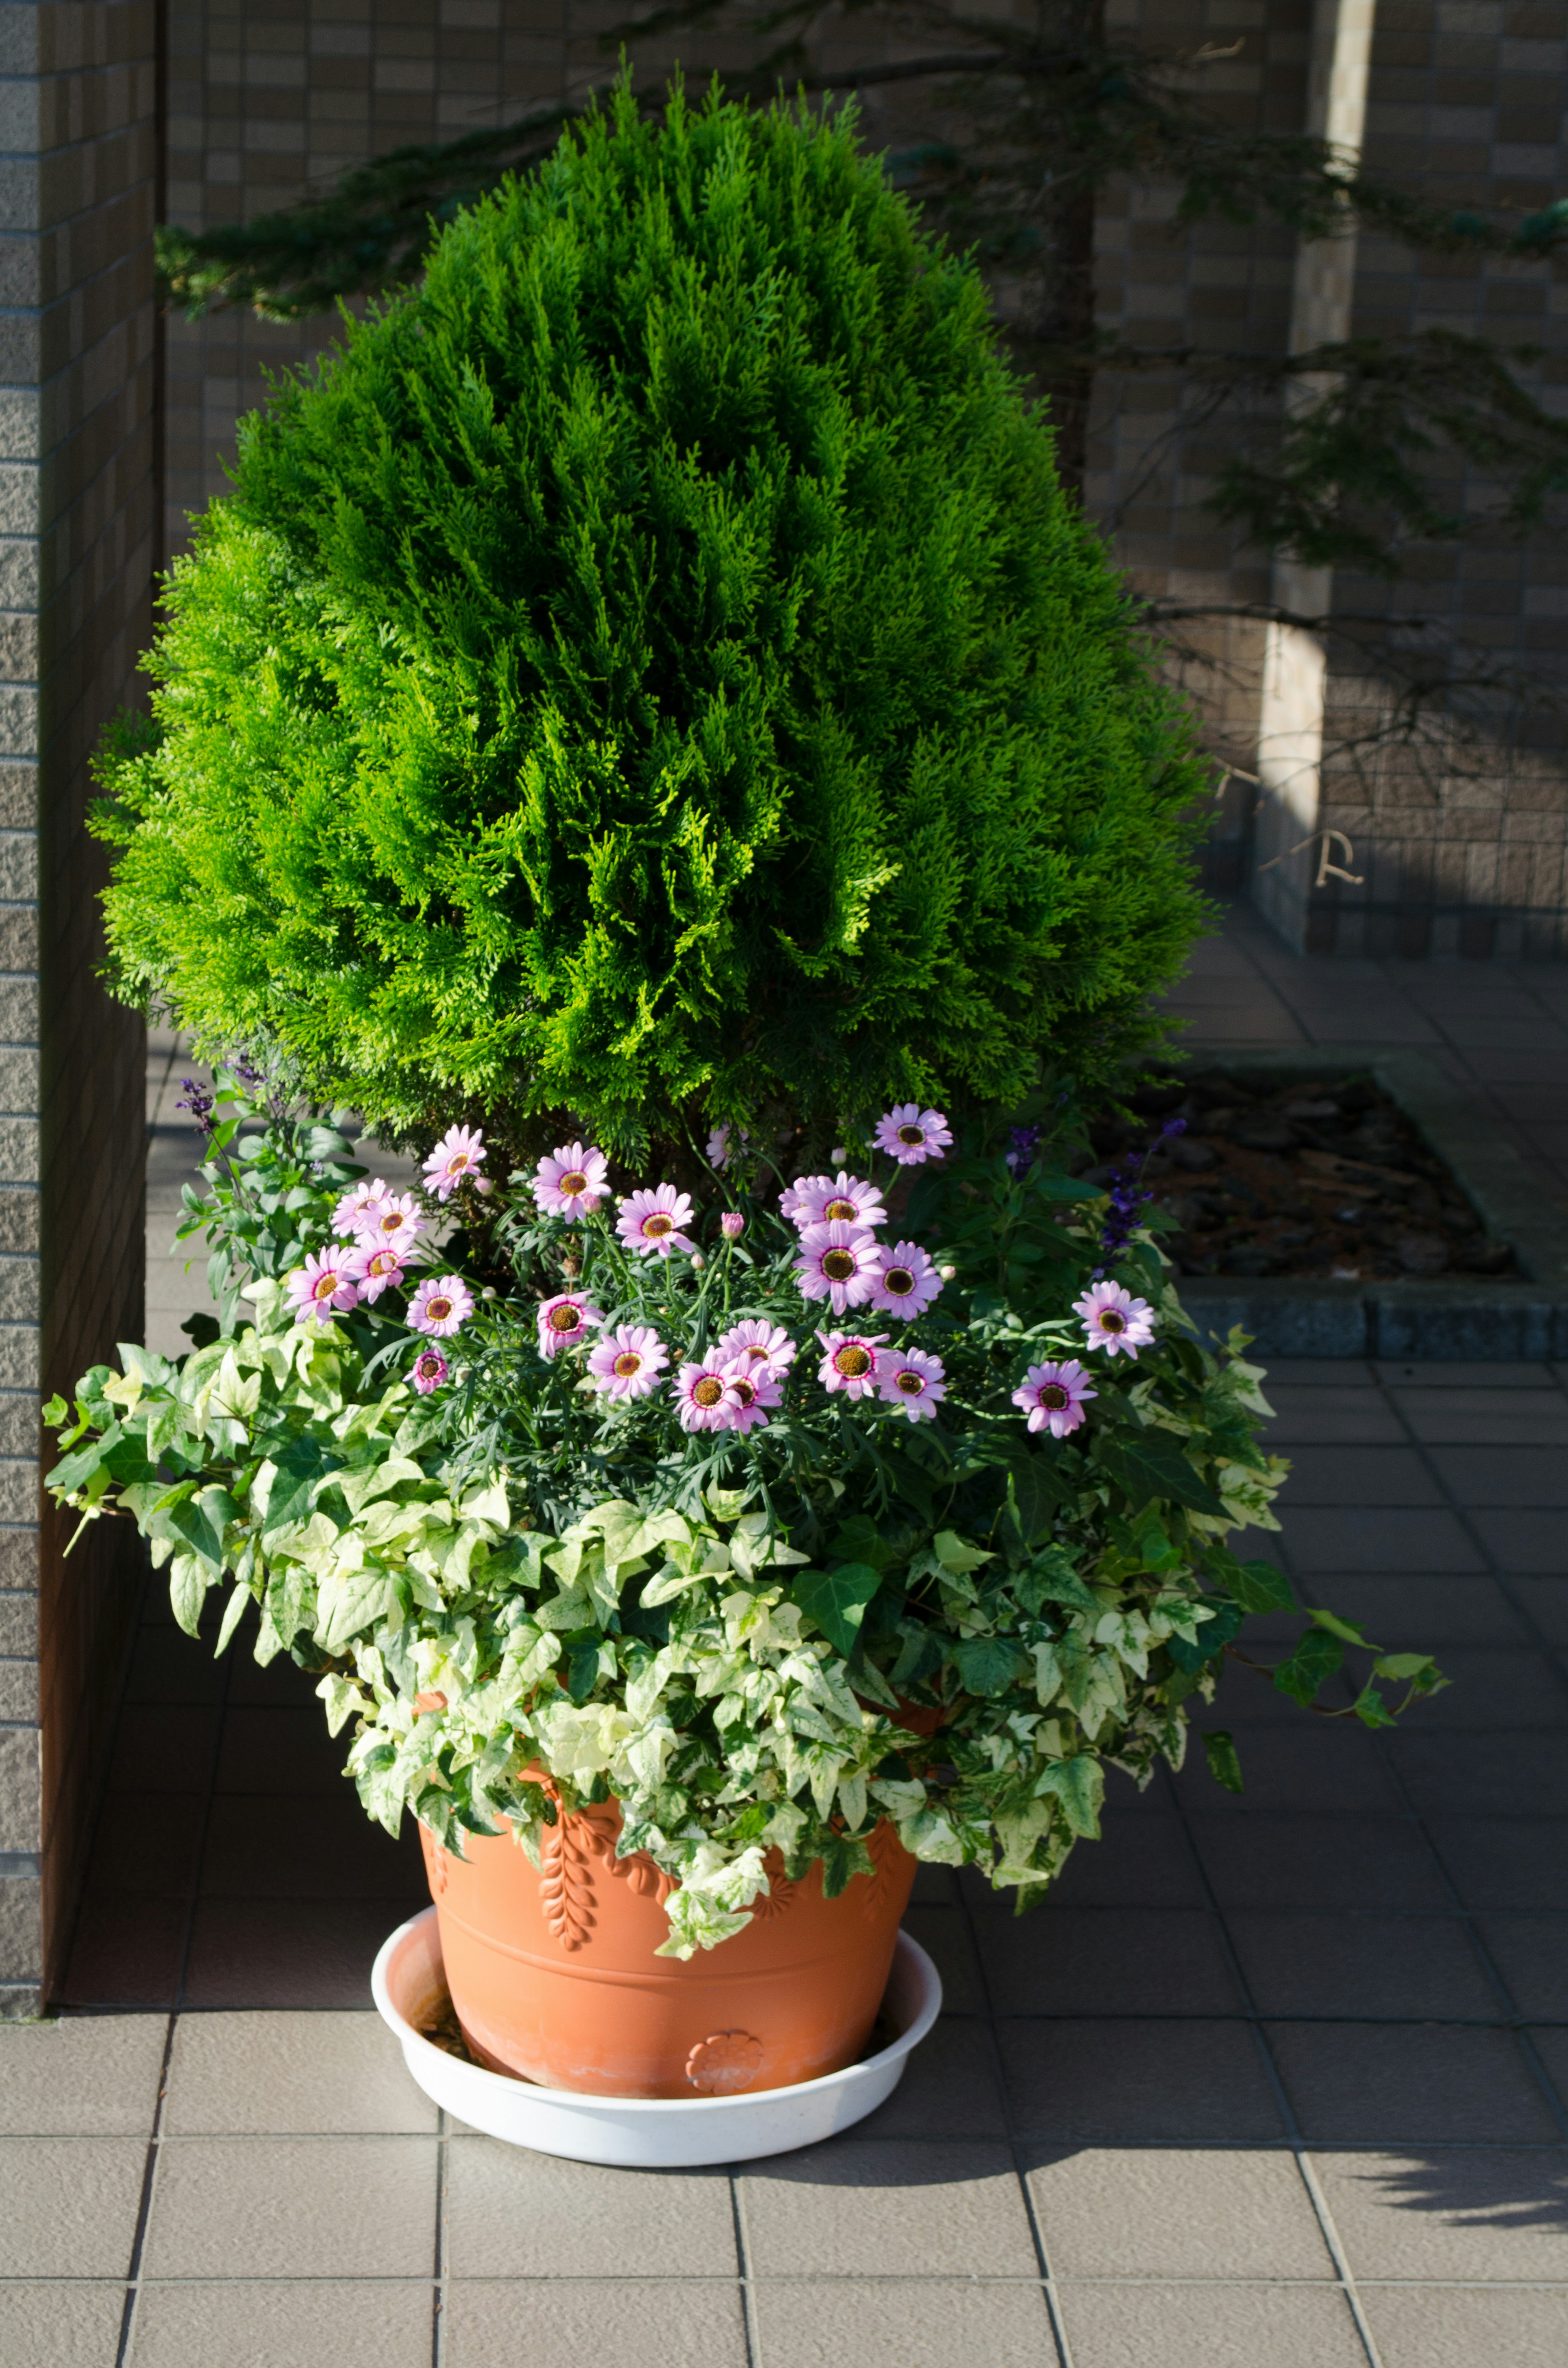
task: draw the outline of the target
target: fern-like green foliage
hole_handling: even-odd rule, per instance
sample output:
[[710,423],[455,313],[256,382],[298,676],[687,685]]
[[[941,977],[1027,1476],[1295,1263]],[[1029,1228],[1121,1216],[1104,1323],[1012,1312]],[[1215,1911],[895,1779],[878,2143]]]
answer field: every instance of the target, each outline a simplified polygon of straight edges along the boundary
[[1199,923],[1180,819],[1202,787],[1181,714],[1153,680],[1099,544],[1058,492],[1049,427],[1000,356],[976,271],[921,236],[844,113],[672,99],[661,124],[643,120],[625,85],[538,170],[460,215],[438,238],[422,288],[345,333],[343,349],[244,423],[233,495],[211,507],[167,588],[152,730],[125,734],[106,757],[99,827],[122,839],[107,918],[121,989],[162,996],[205,1042],[274,1046],[315,1089],[411,1131],[454,1106],[483,1110],[516,1143],[568,1111],[624,1151],[684,1136],[701,1119],[786,1118],[826,1128],[908,1097],[963,1106],[1026,1096],[1047,1065],[1097,1081],[1147,1032],[1146,1005]]

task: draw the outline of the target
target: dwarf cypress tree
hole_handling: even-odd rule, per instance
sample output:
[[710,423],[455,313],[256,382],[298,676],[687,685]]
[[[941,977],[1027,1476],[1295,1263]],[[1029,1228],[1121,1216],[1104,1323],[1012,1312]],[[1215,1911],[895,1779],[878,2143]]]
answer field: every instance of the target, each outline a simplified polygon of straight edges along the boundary
[[1000,355],[976,271],[926,237],[857,139],[850,115],[672,98],[662,124],[642,120],[625,87],[526,179],[506,184],[441,233],[420,288],[345,331],[341,349],[244,423],[233,494],[210,507],[166,589],[153,728],[123,736],[106,759],[102,828],[124,840],[107,911],[122,989],[162,996],[206,1042],[274,1045],[316,1089],[410,1130],[460,1102],[521,1140],[530,1118],[569,1111],[626,1150],[710,1118],[783,1112],[824,1127],[909,1096],[962,1105],[1025,1096],[1047,1062],[1091,1082],[1141,1038],[1148,993],[1173,970],[1198,921],[1180,820],[1200,785],[1179,713],[1153,679],[1099,544],[1058,490],[1050,428]]

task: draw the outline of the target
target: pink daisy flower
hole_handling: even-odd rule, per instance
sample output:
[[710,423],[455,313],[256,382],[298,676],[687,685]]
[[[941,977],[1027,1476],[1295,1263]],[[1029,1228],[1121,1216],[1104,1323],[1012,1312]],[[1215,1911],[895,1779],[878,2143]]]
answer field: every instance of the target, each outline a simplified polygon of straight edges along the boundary
[[423,1171],[426,1187],[444,1204],[464,1177],[474,1177],[486,1156],[482,1133],[454,1125],[433,1149],[425,1162]]
[[380,1247],[372,1240],[361,1239],[348,1256],[347,1269],[363,1297],[373,1304],[387,1288],[398,1289],[403,1286],[408,1252],[392,1246]]
[[877,1352],[885,1343],[887,1336],[868,1337],[819,1332],[817,1336],[826,1352],[818,1366],[818,1379],[828,1392],[843,1391],[855,1399],[871,1395],[877,1385]]
[[1110,1357],[1123,1352],[1135,1360],[1138,1348],[1152,1342],[1154,1337],[1151,1307],[1145,1300],[1132,1298],[1126,1289],[1108,1281],[1095,1283],[1072,1306],[1085,1323],[1090,1348],[1103,1347]]
[[1048,1428],[1054,1438],[1063,1438],[1085,1420],[1085,1403],[1099,1395],[1090,1384],[1087,1372],[1075,1359],[1062,1362],[1045,1362],[1029,1367],[1021,1386],[1012,1394],[1012,1402],[1028,1415],[1028,1429],[1033,1432]]
[[474,1301],[466,1284],[459,1277],[448,1276],[437,1279],[426,1279],[418,1284],[409,1307],[407,1320],[412,1328],[431,1336],[449,1336],[456,1332],[473,1310]]
[[603,1314],[582,1294],[570,1292],[555,1296],[541,1304],[537,1312],[538,1341],[541,1355],[551,1360],[564,1349],[585,1338],[588,1331],[603,1326]]
[[415,1360],[410,1376],[415,1389],[421,1395],[429,1395],[446,1380],[449,1370],[447,1359],[439,1350],[427,1349],[421,1351]]
[[412,1243],[426,1229],[412,1195],[385,1193],[375,1213],[365,1221],[359,1229],[359,1240],[380,1247],[396,1247],[405,1258]]
[[719,1340],[716,1347],[723,1363],[744,1360],[749,1371],[763,1365],[780,1378],[797,1355],[797,1345],[787,1331],[764,1320],[745,1319],[732,1326]]
[[358,1288],[352,1270],[353,1252],[326,1250],[319,1254],[307,1254],[303,1265],[289,1274],[286,1284],[294,1307],[296,1324],[324,1318],[335,1312],[347,1312],[358,1303]]
[[596,1147],[574,1144],[558,1148],[540,1161],[530,1188],[541,1212],[573,1221],[594,1213],[598,1201],[608,1195],[608,1165],[604,1154]]
[[749,1365],[743,1356],[721,1369],[737,1401],[730,1427],[743,1434],[756,1426],[766,1427],[772,1414],[782,1403],[781,1378],[766,1364]]
[[930,1158],[940,1158],[954,1141],[944,1113],[911,1102],[896,1106],[878,1121],[874,1134],[876,1145],[901,1165],[920,1164]]
[[940,1359],[915,1348],[895,1351],[885,1350],[877,1356],[875,1374],[878,1393],[886,1401],[901,1407],[911,1422],[935,1418],[937,1406],[945,1396],[945,1368]]
[[666,1183],[652,1190],[642,1190],[620,1201],[616,1230],[628,1248],[639,1256],[665,1258],[676,1248],[690,1253],[695,1247],[682,1229],[692,1222],[695,1211],[689,1198]]
[[842,1315],[847,1307],[862,1304],[870,1296],[880,1247],[870,1231],[837,1221],[808,1226],[801,1235],[801,1259],[793,1270],[801,1294],[806,1300],[828,1299],[835,1315]]
[[340,1199],[332,1214],[331,1228],[334,1234],[344,1237],[357,1235],[372,1224],[381,1212],[390,1190],[381,1178],[360,1182]]
[[622,1326],[593,1347],[586,1360],[587,1370],[600,1390],[612,1400],[623,1401],[646,1396],[655,1388],[658,1375],[668,1366],[668,1354],[657,1333],[646,1326]]
[[887,1214],[881,1191],[875,1187],[841,1170],[836,1177],[798,1178],[780,1197],[780,1209],[802,1233],[810,1225],[836,1222],[863,1228],[884,1224]]
[[706,1156],[711,1167],[722,1171],[730,1162],[733,1149],[744,1152],[748,1146],[750,1138],[745,1130],[734,1130],[726,1122],[722,1122],[710,1133],[706,1144]]
[[923,1248],[908,1241],[880,1248],[878,1264],[871,1276],[869,1300],[878,1312],[910,1320],[924,1313],[943,1287],[942,1279]]
[[687,1432],[732,1428],[742,1401],[731,1373],[719,1366],[716,1350],[710,1349],[700,1363],[684,1363],[678,1370],[675,1388],[680,1423]]

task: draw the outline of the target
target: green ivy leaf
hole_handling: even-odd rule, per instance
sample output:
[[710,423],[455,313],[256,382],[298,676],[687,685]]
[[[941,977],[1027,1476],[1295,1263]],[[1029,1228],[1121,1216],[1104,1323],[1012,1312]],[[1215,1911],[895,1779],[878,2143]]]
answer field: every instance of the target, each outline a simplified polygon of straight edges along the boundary
[[1336,1638],[1367,1650],[1377,1652],[1381,1650],[1368,1640],[1358,1624],[1344,1620],[1325,1610],[1309,1609],[1308,1615],[1317,1628]]
[[591,1694],[598,1677],[600,1635],[597,1630],[578,1632],[566,1639],[562,1662],[557,1666],[563,1668],[566,1692],[574,1705],[581,1706]]
[[1233,1793],[1241,1793],[1244,1789],[1239,1759],[1231,1732],[1224,1730],[1205,1730],[1201,1736],[1209,1770],[1217,1782]]
[[1100,1839],[1099,1811],[1103,1801],[1104,1775],[1097,1755],[1082,1753],[1049,1765],[1036,1785],[1036,1796],[1052,1795],[1060,1801],[1066,1822],[1073,1832],[1085,1839]]
[[846,1658],[855,1646],[867,1608],[881,1583],[881,1574],[867,1564],[850,1563],[826,1572],[802,1568],[792,1573],[790,1593],[801,1611]]
[[307,1430],[290,1441],[274,1458],[277,1469],[269,1495],[262,1531],[264,1540],[283,1529],[303,1523],[310,1519],[312,1489],[325,1474],[340,1468],[337,1459],[325,1454],[316,1438]]
[[1017,1576],[1013,1583],[1015,1595],[1023,1610],[1037,1616],[1045,1602],[1051,1602],[1065,1608],[1099,1613],[1105,1607],[1075,1573],[1066,1551],[1058,1545],[1037,1556]]
[[1026,1664],[1018,1647],[1008,1640],[998,1638],[970,1638],[954,1645],[951,1656],[966,1691],[975,1696],[993,1697],[1002,1694],[1023,1675]]
[[1196,1673],[1219,1654],[1240,1630],[1245,1614],[1234,1601],[1209,1600],[1211,1617],[1199,1624],[1195,1644],[1173,1634],[1166,1641],[1166,1649],[1176,1666],[1188,1674]]
[[1344,1656],[1343,1642],[1315,1626],[1302,1635],[1290,1658],[1274,1670],[1275,1686],[1305,1706],[1311,1704],[1323,1683],[1342,1668]]
[[[1274,1565],[1258,1558],[1244,1563],[1235,1562],[1225,1574],[1223,1583],[1245,1614],[1259,1615],[1277,1610],[1295,1611],[1298,1607],[1288,1577]],[[1317,1613],[1309,1615],[1317,1621]]]
[[1101,1436],[1095,1450],[1099,1463],[1129,1497],[1136,1511],[1155,1501],[1173,1501],[1210,1517],[1224,1517],[1224,1506],[1177,1448],[1147,1435],[1125,1435],[1119,1438]]

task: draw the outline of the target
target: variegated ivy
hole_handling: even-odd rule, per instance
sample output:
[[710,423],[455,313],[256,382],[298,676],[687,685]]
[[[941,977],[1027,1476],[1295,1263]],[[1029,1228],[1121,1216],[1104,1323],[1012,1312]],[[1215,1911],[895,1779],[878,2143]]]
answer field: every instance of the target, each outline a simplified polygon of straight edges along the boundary
[[[1136,1358],[1095,1358],[1089,1419],[1062,1440],[1027,1433],[1010,1395],[1028,1360],[1071,1346],[1061,1312],[1101,1253],[1078,1214],[1093,1188],[971,1153],[919,1190],[948,1288],[925,1323],[949,1377],[942,1420],[873,1430],[863,1411],[805,1383],[761,1431],[690,1437],[650,1429],[647,1406],[617,1411],[539,1353],[534,1316],[573,1258],[600,1257],[562,1226],[527,1236],[529,1281],[475,1317],[477,1386],[419,1396],[407,1372],[407,1326],[385,1307],[295,1323],[286,1277],[325,1228],[347,1170],[327,1133],[278,1126],[241,1144],[232,1183],[214,1161],[207,1222],[224,1260],[224,1333],[176,1363],[138,1347],[84,1378],[50,1486],[85,1517],[129,1512],[167,1571],[176,1618],[195,1634],[213,1588],[229,1589],[213,1626],[222,1651],[254,1607],[258,1659],[287,1652],[312,1669],[367,1810],[395,1833],[405,1807],[450,1847],[506,1824],[537,1861],[541,1823],[585,1801],[619,1798],[623,1852],[644,1850],[675,1879],[666,1952],[687,1957],[741,1930],[773,1864],[794,1875],[819,1861],[830,1894],[869,1865],[868,1837],[885,1816],[918,1859],[985,1868],[993,1883],[1037,1898],[1080,1838],[1096,1836],[1106,1762],[1146,1782],[1158,1757],[1181,1764],[1190,1703],[1209,1701],[1245,1615],[1290,1607],[1290,1587],[1269,1563],[1237,1561],[1226,1540],[1244,1527],[1268,1529],[1284,1467],[1256,1442],[1267,1408],[1240,1336],[1210,1349],[1196,1342],[1146,1235],[1118,1254],[1117,1271],[1150,1295],[1156,1338]],[[752,1178],[746,1246],[733,1267],[663,1270],[652,1284],[673,1338],[722,1295],[724,1316],[787,1317],[796,1289],[789,1243],[767,1263],[763,1180]],[[1308,1703],[1360,1634],[1317,1611],[1273,1680]],[[1425,1692],[1438,1680],[1423,1656],[1390,1656],[1336,1713],[1386,1724],[1377,1675]],[[1220,1781],[1240,1782],[1228,1736],[1204,1736]]]

